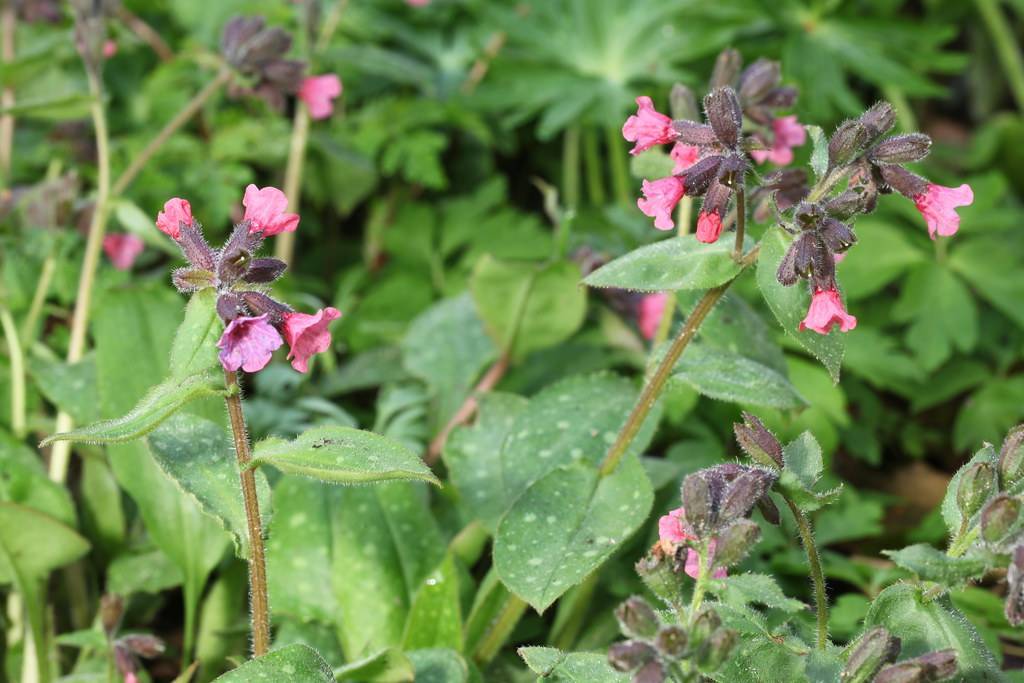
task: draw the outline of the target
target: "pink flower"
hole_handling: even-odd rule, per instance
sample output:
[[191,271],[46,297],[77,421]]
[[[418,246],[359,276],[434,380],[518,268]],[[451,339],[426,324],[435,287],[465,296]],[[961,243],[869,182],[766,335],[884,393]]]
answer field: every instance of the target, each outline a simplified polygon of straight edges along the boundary
[[718,240],[723,228],[721,216],[715,212],[707,212],[701,211],[698,218],[696,234],[696,239],[701,242],[710,244]]
[[[684,569],[687,575],[694,579],[698,578],[700,569],[700,555],[695,549],[691,548],[688,551]],[[713,578],[719,579],[727,577],[727,570],[723,567],[718,567],[712,573]],[[709,558],[713,558],[717,542],[713,538],[708,544]]]
[[677,142],[670,151],[670,156],[675,163],[673,170],[673,174],[678,174],[687,169],[699,160],[700,150],[698,147]]
[[249,317],[241,316],[234,319],[228,324],[216,346],[221,349],[219,358],[223,367],[230,371],[236,371],[240,368],[247,372],[256,372],[264,368],[269,362],[274,351],[282,345],[283,341],[279,333],[268,321],[268,313],[257,317]]
[[643,296],[640,302],[638,316],[638,322],[641,333],[644,338],[650,340],[654,337],[662,319],[668,296],[666,292],[660,292]]
[[840,263],[847,257],[847,252],[838,252],[833,254],[834,261],[835,265]]
[[127,672],[124,676],[124,683],[138,683],[138,679],[134,672]]
[[317,120],[329,117],[333,111],[333,105],[332,100],[340,95],[342,91],[342,83],[336,74],[327,74],[319,76],[308,77],[303,80],[297,95],[307,106],[312,119]]
[[114,267],[119,270],[130,270],[136,258],[144,250],[144,243],[138,236],[128,233],[121,234],[107,234],[103,240],[103,248]]
[[406,3],[411,6],[418,7],[423,7],[428,5],[432,0],[406,0]]
[[[671,547],[680,545],[696,539],[685,520],[685,509],[681,507],[671,511],[659,519],[659,538],[662,543]],[[689,548],[687,554],[684,570],[691,577],[696,579],[699,573],[700,555],[695,549]],[[728,574],[723,566],[714,570],[713,578],[723,578]],[[711,540],[709,544],[709,556],[713,558],[716,544],[716,540]]]
[[176,241],[180,236],[180,226],[183,222],[187,226],[191,225],[193,221],[190,204],[187,200],[175,197],[164,203],[163,211],[159,212],[156,219],[156,227]]
[[325,351],[331,344],[331,336],[328,329],[330,322],[340,317],[341,313],[332,306],[319,311],[314,315],[292,312],[284,314],[283,332],[290,348],[288,356],[295,370],[304,373],[308,370],[308,359],[315,354]]
[[657,229],[664,230],[672,229],[675,225],[671,215],[684,193],[684,181],[675,175],[653,181],[644,180],[642,184],[642,191],[645,197],[637,199],[637,205],[644,214],[655,219],[654,224]]
[[282,191],[274,187],[258,188],[253,184],[249,184],[246,188],[242,202],[245,208],[244,219],[250,222],[249,233],[262,232],[265,237],[273,236],[282,232],[290,232],[295,231],[300,220],[297,214],[285,213],[288,203],[286,196]]
[[102,50],[103,56],[108,59],[109,59],[116,55],[118,48],[117,44],[114,40],[108,39],[103,43]]
[[828,290],[818,290],[814,293],[806,316],[799,326],[799,330],[810,329],[821,334],[828,334],[833,324],[839,324],[841,332],[846,332],[855,328],[858,320],[846,312],[837,290],[833,288]]
[[791,147],[803,145],[806,141],[806,132],[802,125],[798,123],[797,117],[793,115],[774,119],[772,123],[774,138],[771,150],[751,150],[751,156],[759,163],[769,161],[777,165],[787,165],[792,162],[794,157]]
[[941,236],[951,236],[959,230],[960,218],[955,211],[956,207],[967,206],[973,203],[973,192],[969,185],[965,184],[955,188],[941,186],[930,182],[925,191],[915,196],[914,201],[917,208],[926,220],[930,238],[935,239],[936,233]]
[[628,141],[636,143],[630,154],[635,155],[656,145],[672,142],[678,136],[672,126],[672,120],[654,109],[652,101],[649,97],[643,96],[636,98],[638,109],[638,114],[629,116],[622,128],[623,137]]

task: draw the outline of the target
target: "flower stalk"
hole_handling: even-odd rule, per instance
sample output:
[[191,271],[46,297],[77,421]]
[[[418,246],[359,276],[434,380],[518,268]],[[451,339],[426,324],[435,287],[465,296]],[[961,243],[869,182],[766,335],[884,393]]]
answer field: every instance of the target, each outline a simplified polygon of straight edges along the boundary
[[24,354],[16,327],[10,311],[6,308],[0,308],[0,324],[7,344],[10,364],[11,384],[11,428],[16,438],[23,439],[26,433],[26,391]]
[[825,650],[827,645],[828,623],[828,607],[823,570],[809,519],[788,496],[784,496],[784,500],[792,513],[797,524],[801,541],[807,556],[815,595],[817,630],[816,647],[820,650]]

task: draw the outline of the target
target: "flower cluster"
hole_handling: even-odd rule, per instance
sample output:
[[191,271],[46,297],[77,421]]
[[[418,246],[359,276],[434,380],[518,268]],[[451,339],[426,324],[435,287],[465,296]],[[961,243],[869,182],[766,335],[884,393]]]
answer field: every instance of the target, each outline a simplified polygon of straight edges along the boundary
[[139,658],[151,659],[160,656],[165,650],[164,642],[155,636],[144,634],[129,634],[119,635],[122,617],[124,612],[124,602],[121,596],[114,594],[107,594],[102,597],[100,603],[100,621],[109,646],[112,650],[115,667],[126,683],[138,683]]
[[213,288],[217,294],[216,309],[226,327],[218,343],[220,362],[226,370],[256,372],[266,366],[275,350],[287,342],[293,368],[300,372],[307,372],[309,358],[331,346],[329,323],[342,315],[336,308],[327,307],[312,315],[297,312],[266,294],[263,289],[282,275],[286,267],[285,262],[272,258],[258,258],[254,256],[266,237],[296,230],[299,220],[299,215],[286,212],[288,202],[283,192],[273,187],[261,188],[249,184],[243,198],[244,215],[222,248],[214,250],[205,242],[200,224],[193,218],[189,202],[178,197],[168,200],[156,220],[157,227],[177,242],[190,266],[174,270],[171,278],[179,291],[188,293]]
[[849,646],[847,660],[839,679],[843,681],[859,681],[875,683],[935,683],[953,679],[959,672],[956,650],[951,649],[931,651],[914,658],[895,663],[902,649],[902,642],[883,627],[878,626],[866,631],[856,642]]

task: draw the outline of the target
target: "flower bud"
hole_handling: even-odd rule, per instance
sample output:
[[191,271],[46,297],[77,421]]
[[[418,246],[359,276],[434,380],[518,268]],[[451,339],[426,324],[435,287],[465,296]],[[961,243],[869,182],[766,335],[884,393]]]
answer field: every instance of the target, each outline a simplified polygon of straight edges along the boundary
[[1006,579],[1008,587],[1004,608],[1004,612],[1009,623],[1013,626],[1018,626],[1024,622],[1024,545],[1019,545],[1013,551]]
[[608,654],[609,665],[617,671],[626,672],[635,670],[654,659],[658,653],[649,645],[640,641],[629,640],[621,642],[616,642],[610,646]]
[[696,658],[697,667],[703,672],[710,673],[717,671],[726,660],[735,647],[738,641],[738,632],[728,628],[717,628],[697,651]]
[[695,121],[699,118],[700,114],[696,100],[692,91],[686,86],[680,83],[676,83],[672,88],[670,92],[670,112],[672,118],[678,120]]
[[710,125],[698,123],[690,120],[675,120],[672,124],[673,130],[678,134],[677,142],[688,145],[695,146],[708,146],[717,144],[717,138],[714,131]]
[[1024,476],[1024,425],[1018,425],[1009,432],[1004,441],[1000,450],[998,464],[999,481],[1004,489],[1008,489],[1018,483]]
[[690,196],[700,196],[705,194],[711,182],[717,179],[724,157],[717,155],[712,155],[699,160],[683,172],[684,188],[685,193]]
[[785,86],[774,88],[764,95],[760,102],[761,106],[771,109],[787,109],[792,107],[796,102],[798,95],[797,89],[791,87]]
[[163,641],[155,636],[144,634],[131,634],[118,639],[117,641],[134,654],[147,659],[156,657],[163,653],[165,649]]
[[844,252],[857,241],[856,235],[848,225],[833,218],[829,217],[822,220],[820,231],[821,238],[828,250],[834,253],[839,253]]
[[688,638],[686,632],[680,626],[674,625],[669,625],[664,627],[659,631],[655,640],[655,646],[660,653],[665,657],[671,660],[676,660],[682,657],[686,650]]
[[736,564],[743,560],[755,544],[759,541],[761,532],[756,522],[748,519],[739,519],[717,535],[717,543],[712,560],[715,568],[725,568]]
[[751,468],[734,480],[726,490],[719,513],[719,520],[727,522],[740,517],[745,517],[751,510],[756,503],[767,491],[779,476],[775,472],[758,468]]
[[840,677],[841,683],[869,683],[874,675],[882,666],[895,660],[901,648],[901,641],[883,627],[875,627],[862,635],[852,649]]
[[885,666],[874,679],[872,683],[930,683],[948,680],[957,674],[958,668],[955,649],[946,649],[927,653],[916,658]]
[[796,267],[796,261],[800,247],[799,244],[803,236],[800,237],[791,244],[783,256],[776,273],[776,277],[779,283],[784,286],[791,286],[799,280],[800,276]]
[[780,66],[778,62],[762,58],[757,60],[745,69],[740,76],[739,87],[739,96],[742,103],[759,103],[781,80]]
[[233,283],[242,277],[242,275],[248,271],[252,261],[252,253],[246,250],[240,248],[223,252],[220,257],[217,269],[219,279],[223,282],[228,283]]
[[660,545],[656,545],[649,553],[635,564],[635,570],[640,578],[651,592],[660,599],[669,604],[673,604],[681,600],[681,585],[678,575],[673,571],[674,558],[665,554]]
[[631,638],[650,639],[657,634],[661,624],[660,620],[651,606],[642,598],[638,596],[632,596],[620,605],[614,612],[623,634]]
[[859,120],[847,120],[838,127],[830,139],[828,147],[829,159],[829,167],[832,168],[843,165],[851,161],[861,153],[872,137],[868,130]]
[[264,314],[268,314],[268,321],[273,325],[278,325],[283,321],[283,317],[285,313],[291,312],[291,308],[283,304],[260,292],[250,291],[244,291],[239,293],[246,306],[254,315],[259,316]]
[[687,521],[698,535],[705,533],[713,523],[715,516],[710,488],[706,479],[699,473],[692,473],[685,478],[681,488],[681,497]]
[[197,268],[182,267],[175,269],[172,273],[172,282],[179,292],[188,293],[197,291],[215,286],[215,278],[214,273],[208,270]]
[[906,197],[913,199],[926,192],[928,183],[924,179],[898,165],[884,165],[877,167],[885,185]]
[[742,66],[742,57],[737,50],[730,48],[722,51],[717,57],[710,82],[710,89],[714,89],[725,86],[730,86],[734,84]]
[[927,665],[932,671],[931,675],[934,677],[929,680],[940,681],[948,679],[956,675],[958,671],[957,652],[953,649],[944,649],[923,654],[914,659]]
[[257,284],[261,284],[273,282],[281,276],[288,266],[285,262],[275,258],[254,258],[251,262],[248,271],[244,274],[242,278],[245,282]]
[[708,639],[712,633],[718,629],[721,625],[721,620],[716,611],[711,606],[704,606],[693,621],[689,634],[690,642],[694,647],[698,647]]
[[187,261],[195,267],[211,271],[215,270],[215,253],[206,242],[201,232],[202,228],[201,224],[193,220],[191,225],[180,225],[177,243]]
[[241,315],[245,314],[244,302],[240,296],[234,293],[226,292],[217,297],[216,308],[219,317],[226,323],[231,321]]
[[999,494],[990,500],[981,511],[981,536],[986,542],[996,544],[1005,540],[1016,527],[1021,511],[1021,503],[1019,499],[1005,494]]
[[109,639],[117,630],[120,624],[124,611],[124,601],[122,596],[115,594],[106,594],[101,597],[100,604],[100,620],[104,631]]
[[956,500],[959,511],[964,519],[968,519],[978,512],[991,495],[996,491],[995,473],[990,463],[982,461],[973,464],[965,469],[961,475],[956,493]]
[[717,137],[722,144],[729,148],[735,148],[739,140],[739,135],[742,125],[742,112],[736,92],[729,86],[717,88],[708,94],[704,99],[705,114]]
[[766,467],[782,468],[784,465],[781,444],[771,431],[767,429],[761,420],[749,412],[744,411],[742,415],[744,423],[734,423],[734,432],[736,440],[740,447],[752,460]]
[[644,665],[634,676],[632,680],[635,683],[664,683],[668,675],[660,661],[654,660]]
[[757,506],[767,522],[775,526],[780,526],[780,513],[778,508],[771,498],[766,495],[758,500]]
[[877,138],[889,131],[893,126],[895,122],[895,111],[890,103],[884,101],[880,101],[873,106],[859,117],[859,121],[867,130],[871,138]]
[[841,220],[845,220],[850,218],[857,214],[864,212],[865,205],[863,192],[859,192],[855,190],[847,190],[824,203],[824,210],[831,216]]
[[871,150],[869,156],[872,161],[883,163],[910,163],[920,161],[928,155],[932,142],[929,136],[919,133],[913,133],[891,137],[881,142]]

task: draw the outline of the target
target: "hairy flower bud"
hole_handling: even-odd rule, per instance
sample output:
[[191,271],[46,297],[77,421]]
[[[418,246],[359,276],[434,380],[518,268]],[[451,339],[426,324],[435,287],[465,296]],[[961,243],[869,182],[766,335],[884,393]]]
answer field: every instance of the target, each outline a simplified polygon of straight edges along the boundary
[[736,564],[743,560],[753,547],[760,539],[761,531],[757,523],[748,519],[738,519],[718,535],[713,559],[713,563],[716,568],[726,568]]
[[669,625],[661,628],[656,637],[655,642],[656,649],[665,657],[671,660],[675,660],[681,658],[686,651],[687,644],[688,640],[686,632],[680,626],[674,625]]
[[833,218],[829,217],[822,221],[820,229],[820,234],[821,238],[828,250],[834,253],[840,253],[844,252],[857,241],[856,235],[848,225]]
[[687,521],[698,535],[705,533],[714,522],[716,512],[713,507],[712,494],[707,480],[699,473],[692,473],[685,478],[681,488],[681,497]]
[[828,144],[829,162],[830,168],[840,166],[851,161],[860,154],[871,139],[871,134],[862,122],[857,120],[847,120],[839,126],[833,134]]
[[762,58],[757,60],[743,71],[739,80],[739,96],[742,103],[747,104],[759,103],[781,80],[781,70],[778,62]]
[[800,276],[796,268],[796,262],[798,254],[799,244],[803,236],[800,237],[788,248],[783,257],[777,270],[776,277],[779,283],[784,286],[790,286],[794,284],[799,280]]
[[240,296],[234,293],[227,292],[220,295],[217,300],[216,305],[216,309],[219,317],[226,323],[231,321],[240,316],[245,314],[244,302]]
[[118,639],[118,642],[134,654],[147,659],[156,657],[163,653],[165,649],[163,641],[155,636],[143,634],[130,634]]
[[1024,545],[1019,545],[1012,551],[1011,562],[1008,568],[1006,580],[1008,585],[1004,608],[1005,617],[1012,626],[1018,626],[1024,622]]
[[932,683],[949,680],[958,673],[958,665],[955,649],[946,649],[927,653],[916,658],[885,666],[874,679],[873,683]]
[[748,412],[744,411],[742,415],[744,423],[734,423],[734,433],[738,444],[747,455],[756,462],[767,467],[773,467],[780,468],[784,466],[781,444],[771,431],[767,429],[759,418]]
[[961,475],[956,493],[957,506],[963,518],[968,519],[980,510],[986,501],[996,490],[995,471],[990,463],[982,461],[973,464],[965,469]]
[[689,636],[691,643],[694,647],[698,647],[708,639],[712,633],[720,627],[722,622],[716,611],[711,606],[704,606],[694,619],[689,632]]
[[857,214],[864,212],[865,207],[864,196],[864,192],[850,189],[843,192],[825,202],[823,206],[825,211],[831,216],[840,220],[845,220],[850,218]]
[[123,597],[117,594],[104,594],[100,600],[100,620],[104,631],[108,638],[112,636],[117,630],[120,624],[124,611],[124,602]]
[[999,494],[990,500],[981,511],[981,536],[988,543],[996,544],[1006,540],[1017,525],[1021,512],[1021,499],[1004,494]]
[[638,596],[632,596],[616,608],[615,613],[616,618],[624,635],[632,638],[651,639],[657,634],[661,624],[660,620],[651,606],[642,598]]
[[283,321],[285,314],[291,312],[291,308],[260,292],[250,291],[244,291],[239,293],[247,308],[254,316],[268,315],[268,321],[273,325],[280,325]]
[[629,640],[621,642],[616,642],[610,646],[608,654],[609,665],[617,671],[628,672],[638,669],[656,658],[657,653],[649,644],[640,641]]
[[217,273],[220,280],[226,283],[233,283],[240,279],[249,269],[252,261],[252,253],[245,249],[237,248],[238,249],[226,250],[221,253],[217,267]]
[[710,82],[710,89],[714,89],[726,86],[730,86],[734,84],[742,66],[742,57],[737,50],[731,48],[723,51],[717,56]]
[[696,665],[702,672],[709,673],[715,672],[727,659],[737,644],[739,639],[737,631],[727,628],[718,628],[699,648],[696,655]]
[[181,224],[177,242],[184,256],[189,263],[196,267],[211,271],[215,269],[215,252],[206,242],[202,234],[201,224],[193,220],[190,226]]
[[869,158],[873,161],[881,163],[910,163],[920,161],[928,155],[932,142],[929,136],[919,133],[912,133],[891,137],[881,142],[870,151]]
[[723,498],[719,513],[719,519],[724,523],[740,517],[745,517],[752,509],[755,504],[767,491],[778,477],[776,472],[758,468],[750,468],[730,483]]
[[713,129],[710,125],[698,123],[691,120],[680,119],[672,121],[672,128],[678,134],[677,141],[685,145],[698,146],[708,146],[717,144],[717,138]]
[[851,650],[845,666],[840,676],[841,683],[869,683],[874,675],[882,666],[895,660],[901,648],[901,641],[883,627],[874,627],[863,634]]
[[929,188],[926,180],[898,165],[880,165],[878,169],[884,184],[906,197],[913,199],[923,194]]
[[207,269],[183,267],[172,270],[172,282],[179,292],[186,293],[194,292],[215,286],[215,274]]
[[727,86],[715,89],[704,98],[704,106],[707,119],[720,142],[728,148],[734,148],[738,145],[740,131],[742,126],[742,113],[737,94],[732,88]]
[[681,599],[681,585],[678,575],[674,570],[675,558],[665,553],[660,544],[656,544],[650,552],[635,564],[635,569],[638,575],[648,589],[657,597],[667,603],[672,604]]
[[884,101],[880,101],[873,106],[859,117],[859,121],[867,130],[872,139],[877,138],[886,133],[892,128],[895,122],[895,111],[891,104]]
[[248,271],[241,277],[246,283],[260,284],[269,283],[275,281],[283,274],[287,267],[285,262],[275,258],[254,258],[251,262]]
[[779,509],[771,498],[766,495],[759,499],[757,503],[757,507],[761,512],[767,522],[775,526],[779,526],[781,521]]
[[676,83],[672,88],[670,92],[670,112],[673,119],[680,120],[695,121],[699,118],[700,114],[696,100],[692,91],[686,86],[680,83]]
[[717,155],[712,155],[699,160],[687,169],[682,175],[685,194],[692,196],[703,196],[712,182],[717,179],[724,157]]
[[1007,489],[1018,483],[1024,476],[1024,425],[1019,425],[1011,430],[1007,435],[1000,450],[998,464],[999,479],[1003,488]]

